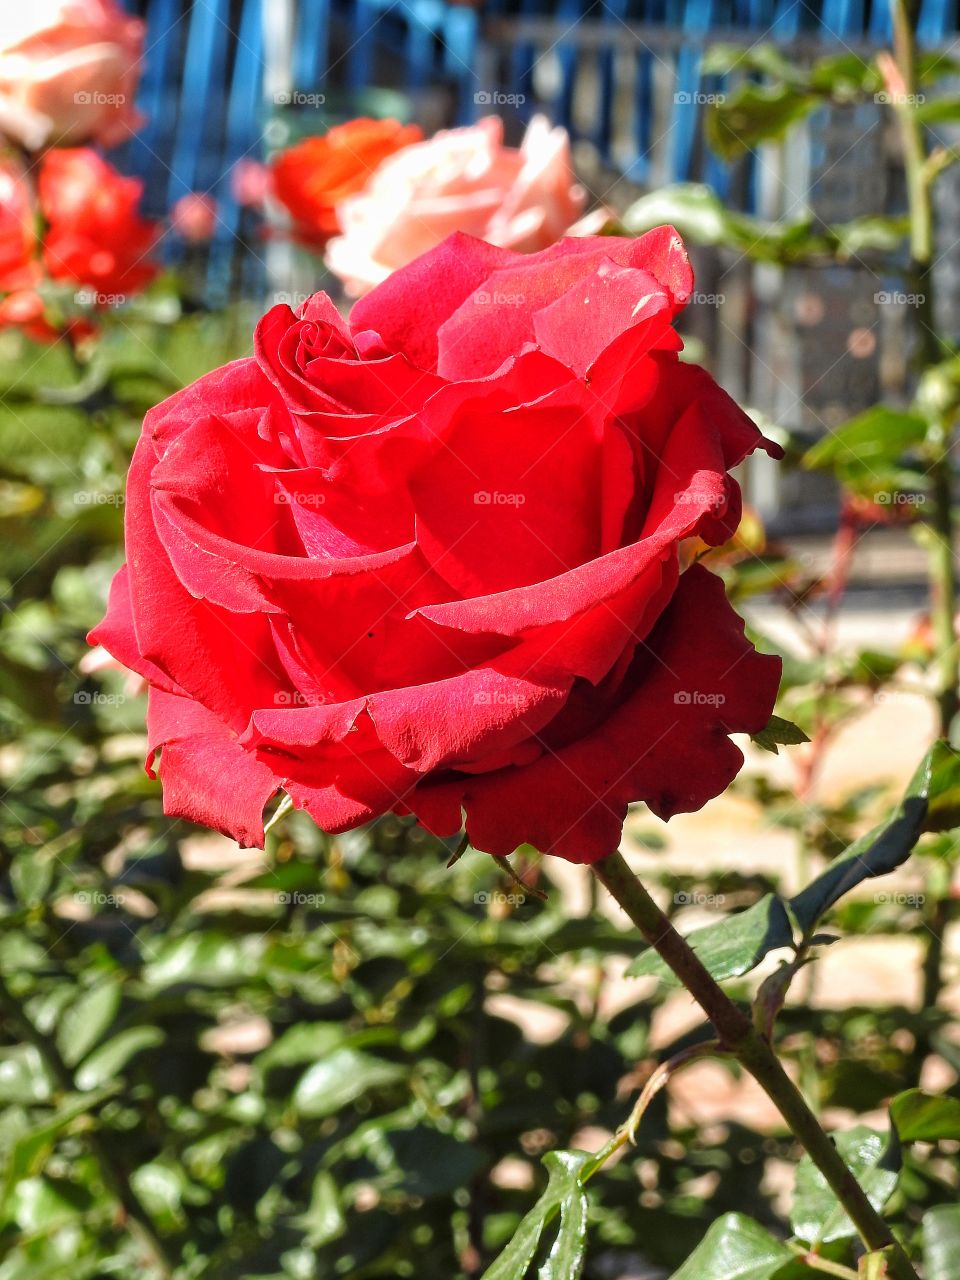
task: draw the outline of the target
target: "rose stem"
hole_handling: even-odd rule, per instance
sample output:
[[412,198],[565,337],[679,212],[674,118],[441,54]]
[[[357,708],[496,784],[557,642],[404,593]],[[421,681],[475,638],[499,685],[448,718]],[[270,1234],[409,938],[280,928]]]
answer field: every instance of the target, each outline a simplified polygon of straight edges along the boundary
[[[157,1234],[150,1218],[124,1174],[114,1164],[109,1148],[94,1130],[86,1130],[83,1136],[88,1148],[97,1162],[102,1180],[109,1193],[121,1206],[128,1231],[151,1256],[155,1266],[166,1279],[173,1276],[175,1267],[162,1241]],[[55,1043],[44,1035],[34,1024],[4,981],[0,977],[0,1008],[13,1032],[35,1048],[61,1090],[66,1093],[80,1093],[72,1074]]]
[[892,1248],[892,1280],[918,1280],[917,1274],[883,1218],[879,1215],[779,1060],[768,1040],[755,1028],[751,1019],[724,992],[683,937],[679,934],[617,851],[592,866],[592,871],[699,1004],[717,1032],[721,1045],[753,1076],[780,1111],[789,1128],[825,1178],[870,1251]]

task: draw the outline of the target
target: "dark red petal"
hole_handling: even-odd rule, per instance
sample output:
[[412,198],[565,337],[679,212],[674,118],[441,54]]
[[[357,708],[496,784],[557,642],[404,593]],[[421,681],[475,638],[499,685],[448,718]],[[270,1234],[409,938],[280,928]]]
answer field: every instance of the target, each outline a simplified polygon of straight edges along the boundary
[[459,829],[461,805],[467,810],[467,829],[474,847],[503,856],[525,843],[577,862],[592,862],[617,849],[628,803],[644,800],[662,818],[699,808],[728,785],[743,764],[742,752],[726,736],[731,732],[758,732],[769,720],[779,684],[781,660],[759,654],[745,638],[743,623],[726,600],[722,582],[696,565],[684,574],[669,608],[639,652],[627,680],[633,689],[616,711],[589,735],[544,756],[531,765],[449,782],[424,784],[407,802],[423,823],[438,834],[449,835]]

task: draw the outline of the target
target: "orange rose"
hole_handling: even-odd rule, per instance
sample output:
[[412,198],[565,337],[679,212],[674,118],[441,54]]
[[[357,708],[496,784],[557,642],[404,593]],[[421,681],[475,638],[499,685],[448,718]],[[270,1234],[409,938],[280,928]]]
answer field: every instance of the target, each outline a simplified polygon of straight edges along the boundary
[[394,120],[357,119],[331,129],[323,136],[308,138],[279,154],[271,164],[273,192],[290,213],[302,238],[315,241],[324,239],[340,230],[335,208],[339,201],[361,189],[382,161],[402,148],[421,140],[423,132],[415,125],[403,125]]
[[113,0],[30,0],[26,3],[7,0],[0,13],[0,130],[28,149],[35,150],[54,144],[95,141],[108,146],[122,140],[140,121],[133,104],[145,24],[129,15]]

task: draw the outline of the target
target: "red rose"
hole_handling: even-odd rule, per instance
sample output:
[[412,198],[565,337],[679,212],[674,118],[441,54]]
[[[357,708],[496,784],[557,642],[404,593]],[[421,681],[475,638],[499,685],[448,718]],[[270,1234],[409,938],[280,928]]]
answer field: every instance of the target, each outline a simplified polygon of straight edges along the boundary
[[159,234],[158,224],[141,219],[138,209],[143,184],[138,180],[121,176],[106,160],[88,148],[48,150],[40,164],[38,187],[41,210],[49,225],[44,241],[43,260],[49,275],[56,280],[74,281],[96,290],[98,294],[125,295],[140,290],[157,274],[157,267],[149,259]]
[[369,293],[345,323],[322,293],[295,313],[278,305],[258,325],[254,355],[211,373],[148,414],[127,485],[127,567],[116,576],[107,617],[92,638],[149,681],[151,759],[159,750],[166,811],[217,827],[247,844],[263,842],[263,805],[281,787],[327,831],[342,831],[386,812],[413,814],[436,834],[451,835],[465,825],[475,847],[503,855],[525,842],[575,861],[595,860],[617,848],[628,803],[644,799],[661,817],[698,808],[728,785],[743,762],[728,733],[762,729],[772,710],[781,664],[751,647],[718,579],[698,565],[679,575],[678,544],[690,536],[721,544],[738,525],[741,495],[728,470],[766,441],[704,370],[678,361],[673,318],[693,289],[690,269],[678,234],[666,227],[638,239],[569,239],[535,255],[520,255],[456,235]]

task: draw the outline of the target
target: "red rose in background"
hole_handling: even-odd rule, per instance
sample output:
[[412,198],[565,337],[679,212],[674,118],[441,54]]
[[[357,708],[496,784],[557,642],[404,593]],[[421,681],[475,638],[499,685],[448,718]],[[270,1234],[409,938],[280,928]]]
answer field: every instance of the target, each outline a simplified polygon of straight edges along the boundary
[[321,293],[296,313],[277,305],[258,324],[254,356],[215,371],[149,413],[130,473],[126,512],[127,565],[115,578],[107,617],[91,637],[149,682],[150,760],[159,752],[166,811],[222,829],[245,843],[263,843],[263,806],[281,787],[327,831],[342,831],[386,812],[413,814],[436,834],[451,835],[465,825],[475,847],[504,855],[524,842],[579,862],[601,858],[617,847],[628,803],[644,799],[660,817],[698,808],[732,781],[743,760],[727,734],[765,726],[779,682],[780,661],[755,652],[718,579],[698,565],[679,573],[678,546],[690,536],[721,544],[739,523],[741,495],[728,470],[758,446],[773,448],[703,369],[679,362],[673,319],[693,289],[690,268],[677,233],[666,227],[638,239],[571,239],[527,257],[458,235],[397,273],[354,307],[348,324]]
[[291,214],[302,237],[309,240],[322,240],[338,231],[339,225],[335,209],[338,202],[362,188],[372,173],[385,158],[422,138],[422,131],[415,125],[403,125],[394,120],[357,119],[330,129],[325,135],[308,138],[279,154],[270,166],[274,194]]
[[30,189],[22,170],[13,160],[0,157],[0,291],[6,292],[21,289],[35,283],[38,275],[38,265],[35,259],[37,240],[34,214]]
[[43,262],[52,279],[78,282],[102,294],[125,295],[142,289],[157,274],[157,266],[148,259],[160,234],[158,224],[141,218],[138,208],[143,186],[139,180],[122,176],[97,153],[87,148],[48,151],[41,161],[38,183],[40,208],[49,225],[44,241]]

